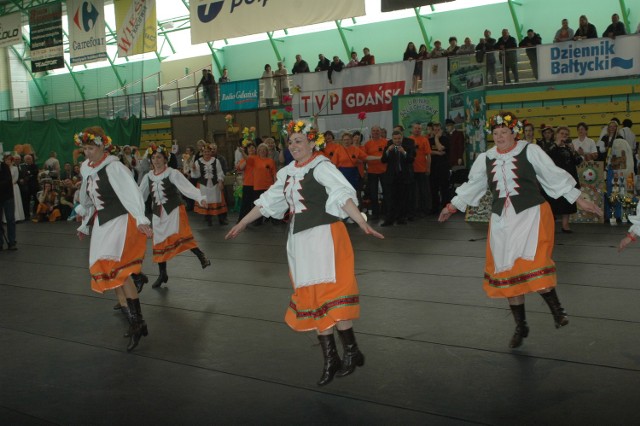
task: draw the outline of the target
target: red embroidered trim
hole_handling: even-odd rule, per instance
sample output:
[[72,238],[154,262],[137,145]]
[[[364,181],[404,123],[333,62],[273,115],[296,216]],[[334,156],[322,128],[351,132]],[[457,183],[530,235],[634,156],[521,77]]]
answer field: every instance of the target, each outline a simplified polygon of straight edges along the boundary
[[308,164],[315,159],[315,157],[319,154],[314,153],[309,159],[302,163],[298,163],[296,160],[295,167],[303,167]]
[[509,278],[499,279],[501,278],[493,278],[486,272],[484,276],[485,280],[487,280],[489,285],[493,287],[507,287],[520,284],[534,279],[541,278],[542,276],[554,274],[556,273],[556,269],[555,265],[550,267],[546,267],[533,271],[523,274],[519,275]]
[[356,296],[347,296],[329,301],[325,303],[317,309],[298,311],[296,304],[292,301],[290,301],[289,308],[293,310],[296,314],[297,319],[318,319],[326,316],[329,310],[350,305],[359,305],[359,296],[355,295]]
[[508,149],[504,151],[499,150],[501,149],[496,148],[497,152],[500,154],[505,154],[513,150],[514,150],[517,145],[517,141],[513,146]]
[[174,250],[180,246],[181,245],[190,242],[194,240],[194,236],[190,236],[178,240],[174,243],[162,249],[153,249],[153,253],[154,255],[158,255],[166,253]]
[[117,276],[120,271],[129,267],[133,266],[137,264],[142,264],[143,260],[141,259],[137,259],[133,261],[112,270],[108,273],[103,273],[93,274],[92,277],[95,281],[112,280]]
[[103,157],[96,163],[89,163],[89,166],[93,168],[94,168],[100,165],[109,155],[108,153],[105,153]]

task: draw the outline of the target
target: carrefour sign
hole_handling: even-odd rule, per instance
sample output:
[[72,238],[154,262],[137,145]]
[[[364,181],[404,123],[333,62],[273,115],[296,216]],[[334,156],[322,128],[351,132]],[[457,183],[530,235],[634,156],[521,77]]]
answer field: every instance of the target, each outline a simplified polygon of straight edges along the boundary
[[552,45],[541,45],[537,47],[538,55],[539,81],[551,81],[584,79],[631,75],[640,73],[640,61],[638,57],[640,50],[640,36],[635,34],[630,36],[620,36],[615,39],[592,39],[560,43]]

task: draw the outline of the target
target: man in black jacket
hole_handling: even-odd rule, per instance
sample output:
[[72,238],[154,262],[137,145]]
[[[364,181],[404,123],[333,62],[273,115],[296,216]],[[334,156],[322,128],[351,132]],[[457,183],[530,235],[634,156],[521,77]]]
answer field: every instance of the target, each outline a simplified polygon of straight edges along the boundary
[[300,54],[299,54],[297,55],[296,56],[296,61],[292,69],[292,74],[296,74],[301,73],[310,72],[309,66],[308,66],[307,62],[303,60]]
[[330,63],[329,59],[324,56],[323,54],[319,54],[318,56],[319,60],[317,65],[315,69],[316,72],[321,71],[328,71],[330,68],[331,63]]
[[402,131],[394,130],[392,134],[392,139],[387,146],[381,158],[382,163],[386,163],[387,167],[383,177],[385,200],[387,207],[387,216],[381,226],[388,226],[392,225],[396,222],[402,225],[407,223],[409,190],[413,181],[413,163],[416,155],[415,144],[413,140],[403,137]]
[[519,43],[519,47],[526,48],[526,53],[530,61],[530,63],[533,73],[534,78],[537,80],[538,76],[537,61],[537,51],[536,46],[541,44],[541,36],[533,31],[531,28],[527,32],[527,36],[523,38],[521,42]]
[[510,36],[508,29],[502,29],[502,37],[498,39],[495,45],[496,49],[500,51],[500,58],[504,65],[504,78],[506,83],[512,83],[509,75],[509,71],[513,72],[514,79],[516,83],[519,81],[517,63],[517,43],[514,37]]
[[5,163],[4,160],[0,163],[0,217],[3,211],[7,225],[7,234],[0,219],[0,231],[2,235],[0,237],[0,250],[2,250],[5,241],[7,242],[9,250],[16,250],[16,235],[15,212],[13,186],[12,177],[10,169]]

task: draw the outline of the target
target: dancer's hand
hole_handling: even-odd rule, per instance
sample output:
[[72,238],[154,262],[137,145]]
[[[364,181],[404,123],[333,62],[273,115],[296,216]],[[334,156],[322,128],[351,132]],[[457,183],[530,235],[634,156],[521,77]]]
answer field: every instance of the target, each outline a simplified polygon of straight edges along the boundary
[[83,241],[86,236],[84,233],[78,231],[77,234],[78,237],[80,241]]
[[137,227],[139,231],[143,233],[147,238],[151,238],[153,235],[153,231],[150,225],[140,225]]
[[384,236],[371,227],[366,221],[363,221],[359,226],[367,235],[371,235],[375,237],[380,239],[384,239]]
[[[623,238],[620,242],[618,247],[618,251],[619,253],[623,251],[627,246],[634,242],[636,240],[629,236],[629,234]],[[634,235],[633,233],[632,236]]]
[[446,206],[445,208],[443,208],[439,216],[438,221],[440,222],[444,222],[448,220],[454,213],[448,210]]
[[207,208],[208,205],[206,199],[204,199],[200,201],[199,204],[202,208]]
[[237,237],[246,227],[246,225],[241,222],[237,224],[226,234],[225,239],[226,240],[233,239]]
[[595,214],[601,217],[603,216],[603,212],[601,208],[594,203],[581,197],[576,200],[577,207],[578,206],[584,211]]

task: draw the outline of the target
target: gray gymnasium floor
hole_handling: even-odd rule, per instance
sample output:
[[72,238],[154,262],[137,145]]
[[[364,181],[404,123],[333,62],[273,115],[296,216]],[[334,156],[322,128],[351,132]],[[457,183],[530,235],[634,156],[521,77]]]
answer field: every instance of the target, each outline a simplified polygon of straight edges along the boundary
[[[640,424],[640,267],[640,244],[619,255],[614,248],[627,227],[574,226],[574,235],[556,234],[556,252],[560,280],[559,293],[572,323],[557,331],[540,296],[526,297],[531,334],[519,351],[506,347],[515,326],[505,301],[487,299],[481,288],[486,225],[465,223],[460,214],[444,226],[430,217],[401,227],[381,228],[387,238],[381,241],[362,235],[357,228],[350,228],[356,255],[356,267],[361,290],[362,317],[356,324],[357,339],[366,357],[365,367],[322,388],[315,386],[323,361],[314,335],[293,332],[282,322],[290,292],[284,248],[285,227],[268,224],[250,229],[233,242],[222,240],[228,227],[206,227],[199,216],[191,219],[196,237],[214,265],[203,271],[189,252],[169,262],[170,283],[158,291],[147,285],[140,296],[150,333],[133,353],[126,353],[125,318],[113,311],[114,293],[99,295],[89,289],[87,258],[88,243],[75,239],[74,224],[18,224],[19,251],[0,253],[0,425],[73,424],[77,425],[314,424],[381,424],[622,425]],[[144,270],[155,280],[156,267],[147,259]]]

